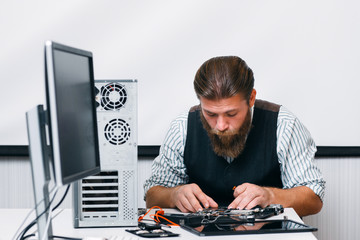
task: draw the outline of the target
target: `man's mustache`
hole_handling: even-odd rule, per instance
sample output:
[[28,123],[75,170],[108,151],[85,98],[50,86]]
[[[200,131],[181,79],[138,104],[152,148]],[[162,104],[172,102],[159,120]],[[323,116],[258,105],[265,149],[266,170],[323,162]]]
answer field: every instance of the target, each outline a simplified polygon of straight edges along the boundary
[[209,132],[212,134],[220,136],[218,137],[225,136],[234,136],[238,134],[238,131],[234,130],[232,130],[220,131],[216,129],[211,129]]

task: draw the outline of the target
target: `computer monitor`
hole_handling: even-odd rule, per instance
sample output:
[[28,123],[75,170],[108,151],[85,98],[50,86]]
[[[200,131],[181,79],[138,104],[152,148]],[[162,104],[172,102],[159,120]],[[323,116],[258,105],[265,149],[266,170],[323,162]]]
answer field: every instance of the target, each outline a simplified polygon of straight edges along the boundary
[[100,167],[95,98],[95,94],[92,53],[49,41],[45,43],[46,94],[47,111],[49,127],[50,143],[52,151],[52,158],[56,182],[57,186],[62,186],[85,177],[100,172]]
[[45,44],[45,74],[46,96],[46,109],[39,105],[26,113],[29,142],[29,148],[33,181],[39,239],[44,238],[52,238],[52,229],[51,224],[47,226],[49,203],[49,184],[51,176],[55,176],[56,186],[62,186],[100,172],[100,164],[95,99],[94,79],[92,53],[90,52],[56,43],[48,40]]

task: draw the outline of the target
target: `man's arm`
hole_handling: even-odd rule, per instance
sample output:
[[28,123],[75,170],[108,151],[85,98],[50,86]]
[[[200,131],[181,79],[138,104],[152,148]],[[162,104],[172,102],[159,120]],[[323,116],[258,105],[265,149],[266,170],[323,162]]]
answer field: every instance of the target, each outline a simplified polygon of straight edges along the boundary
[[265,207],[271,204],[280,204],[284,207],[293,207],[299,216],[304,216],[317,213],[321,210],[323,204],[321,198],[324,194],[324,188],[325,182],[322,177],[320,170],[314,165],[314,157],[316,150],[315,144],[308,131],[296,117],[283,107],[279,114],[277,134],[277,150],[279,161],[282,180],[285,189],[269,187],[261,187],[253,184],[245,183],[237,186],[234,192],[234,201],[228,206],[231,208],[250,209],[258,205],[262,207]]
[[175,187],[171,187],[155,186],[149,189],[146,195],[146,205],[148,208],[154,206],[158,206],[168,208],[173,208],[177,207],[180,211],[185,212],[194,212],[202,210],[203,208],[214,207],[218,206],[216,202],[211,198],[204,193],[202,191],[198,185],[194,184],[186,184],[184,185],[180,185]]
[[266,188],[271,192],[273,201],[280,203],[285,207],[293,207],[299,215],[303,216],[316,213],[320,211],[322,207],[322,202],[324,197],[325,183],[320,170],[315,164],[314,159],[316,149],[316,145],[309,132],[299,119],[285,108],[281,107],[278,118],[277,135],[277,153],[279,161],[282,181],[284,189]]
[[234,195],[235,199],[229,206],[229,208],[250,209],[258,205],[262,207],[265,207],[271,204],[280,204],[284,207],[292,207],[296,211],[299,216],[304,216],[317,213],[321,210],[323,204],[319,197],[309,188],[305,186],[301,186],[288,189],[283,189],[268,187],[261,187],[253,184],[245,183],[238,186],[234,191]]
[[279,203],[283,205],[283,207],[292,207],[296,211],[299,216],[304,216],[319,213],[323,205],[323,203],[317,195],[309,188],[305,186],[300,186],[289,189],[268,188],[272,194],[272,203]]

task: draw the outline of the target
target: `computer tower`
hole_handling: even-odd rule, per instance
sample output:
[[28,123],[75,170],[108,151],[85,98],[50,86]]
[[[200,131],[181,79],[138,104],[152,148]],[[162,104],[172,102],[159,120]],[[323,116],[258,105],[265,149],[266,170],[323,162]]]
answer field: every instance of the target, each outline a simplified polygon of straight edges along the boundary
[[101,170],[100,174],[85,178],[73,184],[73,197],[74,227],[96,227],[119,226],[137,226],[137,204],[138,200],[137,191],[137,80],[95,80],[98,130]]

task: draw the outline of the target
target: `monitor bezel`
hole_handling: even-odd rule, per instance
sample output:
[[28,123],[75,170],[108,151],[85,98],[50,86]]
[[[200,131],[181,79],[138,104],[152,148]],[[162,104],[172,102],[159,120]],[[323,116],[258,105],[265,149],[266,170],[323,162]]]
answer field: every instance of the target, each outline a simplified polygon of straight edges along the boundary
[[[71,47],[51,41],[46,41],[45,46],[45,77],[46,99],[46,108],[48,121],[50,146],[52,163],[55,180],[57,186],[63,186],[86,177],[100,172],[100,164],[99,147],[97,125],[94,86],[94,79],[93,60],[91,52]],[[90,91],[91,96],[94,101],[92,101],[92,113],[94,121],[93,120],[94,141],[96,160],[96,166],[92,168],[89,168],[81,172],[67,176],[62,176],[61,156],[58,123],[58,112],[56,96],[57,92],[55,85],[56,80],[54,70],[55,70],[54,53],[56,50],[86,57],[89,59],[90,83],[92,91]]]

